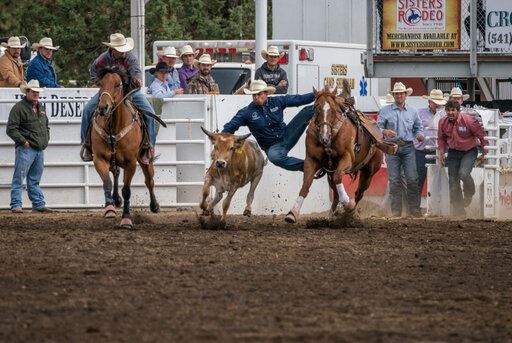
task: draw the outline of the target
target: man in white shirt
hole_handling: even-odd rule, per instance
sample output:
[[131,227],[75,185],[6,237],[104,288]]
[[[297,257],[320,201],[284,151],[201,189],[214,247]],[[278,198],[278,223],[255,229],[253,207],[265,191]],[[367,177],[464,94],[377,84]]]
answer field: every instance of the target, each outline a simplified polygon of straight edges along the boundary
[[150,88],[150,94],[155,97],[164,98],[168,98],[173,96],[176,94],[176,90],[171,90],[167,81],[169,76],[170,70],[166,62],[159,62],[155,68],[150,68],[150,73],[155,76],[155,80],[151,83]]

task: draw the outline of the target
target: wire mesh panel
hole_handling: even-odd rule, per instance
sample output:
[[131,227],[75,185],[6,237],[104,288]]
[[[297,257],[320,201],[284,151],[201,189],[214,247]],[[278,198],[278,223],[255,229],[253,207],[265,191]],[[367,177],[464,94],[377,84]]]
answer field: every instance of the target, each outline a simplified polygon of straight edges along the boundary
[[[417,43],[420,48],[402,47],[398,45],[395,49],[385,46],[385,29],[390,23],[385,20],[394,20],[394,24],[400,21],[400,12],[396,11],[396,17],[390,17],[388,11],[395,11],[394,6],[400,8],[405,4],[413,4],[407,11],[407,20],[419,22],[430,16],[436,15],[434,10],[430,11],[422,11],[414,7],[414,3],[400,0],[370,0],[373,4],[374,23],[373,28],[373,44],[374,52],[381,55],[412,54],[430,55],[457,54],[468,54],[471,50],[471,0],[462,0],[458,1],[442,0],[434,2],[421,2],[432,4],[441,8],[439,15],[447,15],[443,20],[447,28],[450,23],[451,18],[460,18],[459,28],[458,47],[445,49],[439,48],[433,43],[430,49],[428,41],[422,45],[428,48],[421,48],[421,41]],[[507,17],[503,11],[495,11],[494,7],[500,0],[476,0],[476,51],[480,54],[512,54],[512,33],[504,34],[486,32],[486,18],[490,18],[488,25],[498,26],[498,22],[510,25],[510,12]],[[411,25],[410,30],[402,29],[403,33],[415,38],[420,41],[426,39],[415,26]],[[498,49],[496,43],[502,43]],[[433,32],[442,31],[434,28]],[[453,6],[457,13],[453,13]]]

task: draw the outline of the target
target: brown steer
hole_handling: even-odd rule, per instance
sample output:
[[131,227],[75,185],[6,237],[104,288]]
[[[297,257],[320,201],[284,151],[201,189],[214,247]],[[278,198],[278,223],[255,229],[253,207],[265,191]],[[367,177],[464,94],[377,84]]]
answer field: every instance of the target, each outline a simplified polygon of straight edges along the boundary
[[[209,138],[213,146],[211,157],[211,164],[206,174],[203,189],[202,201],[200,207],[203,211],[202,215],[210,215],[213,211],[214,206],[222,199],[224,192],[228,192],[227,196],[223,203],[223,208],[222,221],[225,222],[226,214],[233,196],[238,189],[251,182],[250,189],[246,201],[246,207],[243,214],[246,216],[251,216],[251,205],[253,201],[255,189],[260,181],[266,161],[262,152],[255,141],[245,140],[251,135],[249,134],[238,136],[226,133],[213,133],[201,127],[203,131]],[[215,186],[216,192],[214,199],[207,204],[207,199],[209,195],[211,186]]]

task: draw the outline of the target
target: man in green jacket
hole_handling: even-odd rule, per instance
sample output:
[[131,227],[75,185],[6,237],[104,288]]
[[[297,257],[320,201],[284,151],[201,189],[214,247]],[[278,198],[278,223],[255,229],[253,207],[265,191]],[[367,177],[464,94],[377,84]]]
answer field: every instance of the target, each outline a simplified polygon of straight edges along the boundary
[[11,193],[11,201],[10,205],[12,213],[22,213],[22,190],[23,180],[26,176],[28,195],[32,203],[32,208],[34,212],[48,213],[53,211],[45,205],[45,201],[43,193],[39,185],[44,167],[44,149],[48,146],[49,136],[49,129],[48,120],[44,108],[39,102],[39,94],[43,89],[39,87],[39,82],[36,80],[32,80],[26,84],[22,84],[20,88],[25,97],[20,101],[14,105],[10,112],[7,125],[7,134],[15,143],[15,162]]

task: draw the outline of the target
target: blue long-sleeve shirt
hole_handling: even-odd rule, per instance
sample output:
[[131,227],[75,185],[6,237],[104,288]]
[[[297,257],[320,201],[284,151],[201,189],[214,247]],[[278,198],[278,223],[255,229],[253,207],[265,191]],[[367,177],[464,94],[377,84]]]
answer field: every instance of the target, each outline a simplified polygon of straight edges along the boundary
[[27,69],[26,78],[27,81],[33,80],[38,80],[41,87],[54,88],[59,88],[60,86],[57,81],[55,71],[53,65],[53,61],[45,58],[38,52],[36,57],[30,62]]
[[266,103],[262,106],[258,106],[253,103],[241,109],[237,113],[229,122],[224,125],[223,132],[234,133],[242,126],[247,126],[255,138],[261,148],[266,151],[271,146],[281,141],[285,131],[286,125],[283,120],[283,110],[288,107],[295,107],[308,104],[314,101],[314,93],[308,93],[303,95],[286,95],[282,96],[268,97]]
[[394,103],[382,108],[381,109],[378,114],[377,123],[381,130],[387,129],[395,131],[396,135],[394,138],[385,137],[385,140],[392,142],[401,140],[412,142],[417,135],[423,133],[422,125],[416,109],[406,103],[403,111]]

